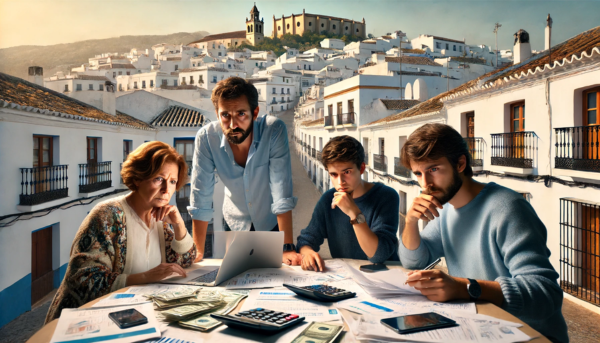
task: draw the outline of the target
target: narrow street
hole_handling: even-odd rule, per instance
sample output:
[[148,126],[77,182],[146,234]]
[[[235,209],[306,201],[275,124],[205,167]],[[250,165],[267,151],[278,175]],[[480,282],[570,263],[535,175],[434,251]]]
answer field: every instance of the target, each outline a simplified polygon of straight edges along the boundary
[[[296,207],[293,211],[294,240],[296,240],[302,229],[306,228],[311,219],[314,207],[321,196],[316,187],[309,178],[305,170],[295,149],[293,140],[291,138],[293,131],[293,125],[294,113],[292,108],[281,114],[279,118],[283,120],[287,127],[290,148],[292,169],[294,195],[299,199]],[[323,258],[330,258],[329,246],[326,239],[319,252]]]

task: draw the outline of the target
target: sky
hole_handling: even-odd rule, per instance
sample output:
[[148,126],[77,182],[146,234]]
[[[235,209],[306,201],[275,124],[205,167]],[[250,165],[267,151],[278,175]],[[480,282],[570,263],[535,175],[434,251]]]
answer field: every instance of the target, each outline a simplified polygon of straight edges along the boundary
[[[265,36],[272,33],[272,18],[302,13],[303,8],[308,13],[334,16],[361,21],[365,17],[367,32],[377,36],[397,30],[405,32],[410,40],[422,33],[460,40],[465,39],[467,44],[475,45],[484,44],[494,47],[494,22],[502,25],[498,34],[498,49],[511,49],[514,41],[513,34],[522,28],[529,33],[532,50],[542,50],[547,13],[553,18],[552,45],[556,44],[587,30],[599,25],[600,1],[514,0],[417,0],[260,0],[255,3],[265,21]],[[23,45],[49,45],[130,35],[152,35],[184,32],[207,31],[212,34],[243,30],[254,1],[229,0],[15,0],[0,0],[0,49]]]

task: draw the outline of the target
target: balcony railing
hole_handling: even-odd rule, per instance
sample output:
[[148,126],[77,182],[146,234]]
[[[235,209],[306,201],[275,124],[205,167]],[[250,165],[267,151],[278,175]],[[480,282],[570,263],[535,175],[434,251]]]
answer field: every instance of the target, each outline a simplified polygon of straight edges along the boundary
[[411,178],[412,174],[412,172],[401,163],[399,157],[395,157],[394,160],[394,175],[401,176],[407,178]]
[[596,305],[600,305],[600,256],[598,246],[600,239],[600,230],[597,225],[597,221],[600,216],[600,206],[594,203],[587,203],[569,198],[561,198],[560,203],[560,252],[559,256],[560,268],[560,285],[563,291],[578,298]]
[[68,178],[68,165],[58,165],[54,166],[27,168],[20,168],[22,179],[21,183],[22,187],[22,191],[20,195],[20,205],[35,205],[63,198],[68,197],[68,188],[67,184]]
[[273,101],[269,104],[273,104],[271,105],[276,104],[277,104],[277,101],[273,100],[275,101]]
[[555,168],[585,171],[600,172],[600,126],[588,126],[586,127],[578,127],[556,128],[555,131],[556,139]]
[[316,152],[315,148],[311,148],[310,155],[313,159],[314,158],[316,157]]
[[464,138],[467,144],[470,153],[472,158],[471,163],[471,167],[482,167],[483,165],[484,142],[482,138],[468,137],[469,138]]
[[317,160],[320,161],[322,160],[322,153],[321,151],[317,151],[316,154],[317,154],[316,157]]
[[326,127],[333,126],[333,117],[331,116],[325,116],[324,119],[324,126]]
[[337,124],[339,125],[354,124],[355,122],[355,112],[351,112],[347,113],[342,113],[337,115]]
[[374,168],[376,170],[387,173],[387,158],[385,155],[373,154]]
[[533,132],[524,131],[526,132],[503,133],[499,134],[492,134],[492,143],[491,148],[492,152],[491,161],[492,165],[522,168],[534,168],[535,156],[537,153],[537,135]]
[[103,189],[109,188],[112,186],[111,171],[111,161],[107,162],[99,162],[95,163],[79,164],[79,193],[88,193],[97,191]]

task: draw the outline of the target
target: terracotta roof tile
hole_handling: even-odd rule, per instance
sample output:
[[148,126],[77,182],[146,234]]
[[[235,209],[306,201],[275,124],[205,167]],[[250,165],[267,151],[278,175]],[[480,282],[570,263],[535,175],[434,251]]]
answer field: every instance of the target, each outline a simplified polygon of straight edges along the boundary
[[51,115],[75,119],[84,119],[111,125],[129,126],[141,129],[154,129],[149,125],[142,121],[120,112],[115,115],[111,115],[83,102],[77,100],[60,93],[27,81],[4,73],[0,73],[0,106],[6,107],[10,106],[12,107],[19,106],[23,109],[30,111],[38,112],[42,114]]
[[324,118],[320,118],[315,120],[303,122],[301,125],[305,127],[322,126],[324,125]]
[[387,99],[380,99],[381,101],[385,106],[388,110],[402,110],[410,108],[420,103],[420,101],[418,100],[403,100],[395,99],[397,100]]
[[78,74],[76,77],[77,79],[84,80],[88,80],[105,81],[110,81],[107,77],[103,76],[89,75],[82,74]]
[[400,63],[400,59],[403,64],[425,65],[436,66],[441,67],[442,65],[437,63],[426,57],[414,56],[404,56],[402,57],[387,57],[385,58],[385,62],[394,63]]
[[170,61],[180,61],[183,59],[180,57],[167,57],[167,59],[165,60]]
[[155,118],[151,123],[153,126],[158,127],[166,126],[171,127],[202,127],[205,123],[205,119],[203,115],[199,112],[191,109],[179,106],[170,106]]
[[241,31],[237,31],[218,34],[205,36],[205,37],[200,40],[189,43],[187,45],[215,40],[228,39],[245,39],[246,37],[246,32],[247,31],[243,30]]
[[479,64],[486,64],[486,60],[484,58],[480,58],[460,57],[450,57],[451,60],[454,61],[462,63]]

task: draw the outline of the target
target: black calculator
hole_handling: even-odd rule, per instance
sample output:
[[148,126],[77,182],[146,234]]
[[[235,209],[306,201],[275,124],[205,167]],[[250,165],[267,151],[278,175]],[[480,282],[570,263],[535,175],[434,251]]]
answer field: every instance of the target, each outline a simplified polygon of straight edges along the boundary
[[306,317],[301,317],[296,314],[275,311],[262,308],[257,308],[246,311],[241,311],[233,315],[229,315],[211,314],[211,317],[216,319],[231,327],[244,330],[248,330],[266,333],[275,333],[286,329],[296,325],[304,321]]
[[338,288],[332,286],[324,285],[320,285],[304,286],[300,287],[287,284],[282,284],[287,288],[295,293],[300,296],[323,302],[335,302],[354,297],[356,296],[356,293],[348,291]]

